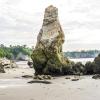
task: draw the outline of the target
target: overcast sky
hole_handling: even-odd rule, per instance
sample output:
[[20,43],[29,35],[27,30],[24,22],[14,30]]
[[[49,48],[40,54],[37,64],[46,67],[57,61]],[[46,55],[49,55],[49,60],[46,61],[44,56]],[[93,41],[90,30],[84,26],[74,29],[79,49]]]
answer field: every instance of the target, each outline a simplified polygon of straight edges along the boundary
[[42,25],[42,22],[44,13],[44,9],[51,4],[57,7],[58,7],[59,13],[59,19],[65,34],[65,42],[63,46],[65,52],[67,50],[72,50],[91,49],[100,49],[100,0],[0,0],[0,44],[2,43],[6,45],[14,45],[21,44],[19,45],[25,44],[29,46],[32,46],[36,44],[36,42],[37,36]]

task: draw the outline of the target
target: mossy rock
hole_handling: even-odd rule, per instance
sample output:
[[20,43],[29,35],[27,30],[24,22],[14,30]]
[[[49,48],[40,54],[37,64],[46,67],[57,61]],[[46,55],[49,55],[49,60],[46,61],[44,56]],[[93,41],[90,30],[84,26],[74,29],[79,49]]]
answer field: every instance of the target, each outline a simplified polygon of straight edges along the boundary
[[47,62],[46,66],[44,70],[44,73],[49,74],[60,74],[61,73],[63,64],[62,63],[59,57],[57,56],[59,55],[54,54]]
[[38,50],[34,50],[31,56],[33,61],[33,65],[36,73],[34,74],[43,74],[43,70],[45,66],[47,60],[42,49],[36,49]]
[[73,67],[72,70],[74,75],[80,75],[84,74],[84,66],[81,62],[77,62]]
[[39,49],[33,51],[32,56],[33,64],[36,74],[35,72],[36,76],[38,74],[42,75],[40,74],[46,74],[57,75],[64,74],[62,72],[62,68],[67,66],[64,66],[67,64],[67,60],[66,62],[63,57],[61,57],[63,56],[58,54],[54,53],[56,54],[53,53],[51,54],[46,51],[46,52],[39,48]]
[[94,73],[96,74],[100,74],[100,53],[94,60],[93,67],[94,65]]

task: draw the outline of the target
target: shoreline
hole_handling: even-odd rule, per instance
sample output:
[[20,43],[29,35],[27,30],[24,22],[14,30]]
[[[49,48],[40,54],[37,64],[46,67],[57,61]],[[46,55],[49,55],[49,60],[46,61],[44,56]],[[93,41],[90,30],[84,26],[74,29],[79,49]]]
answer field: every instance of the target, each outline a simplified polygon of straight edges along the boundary
[[[80,100],[99,100],[100,96],[99,94],[100,92],[100,80],[97,80],[91,79],[91,76],[87,76],[81,77],[83,78],[78,81],[72,81],[68,79],[65,79],[65,75],[64,77],[60,77],[52,80],[48,80],[53,83],[50,84],[36,83],[31,84],[27,83],[29,80],[25,79],[27,81],[22,82],[25,83],[24,82],[26,83],[23,85],[11,86],[4,88],[0,88],[0,100],[52,100],[50,99],[55,100],[77,100],[75,99]],[[21,81],[25,80],[23,79],[21,79]],[[72,75],[71,79],[73,77]],[[95,89],[95,94],[94,92]]]
[[[30,68],[25,68],[24,65],[20,64],[22,65],[17,68],[10,69],[6,69],[6,73],[0,73],[0,100],[99,100],[100,98],[100,94],[99,96],[100,90],[100,81],[99,79],[97,80],[90,78],[93,76],[91,75],[77,76],[77,77],[81,78],[77,81],[72,81],[73,78],[76,77],[75,75],[70,75],[55,77],[54,79],[48,80],[43,80],[44,82],[47,81],[51,83],[52,84],[46,84],[40,81],[41,82],[37,82],[39,81],[32,78],[22,78],[22,75],[34,75],[34,69]],[[35,82],[31,84],[27,82],[31,81],[32,80]],[[66,77],[70,77],[70,79],[66,79]]]

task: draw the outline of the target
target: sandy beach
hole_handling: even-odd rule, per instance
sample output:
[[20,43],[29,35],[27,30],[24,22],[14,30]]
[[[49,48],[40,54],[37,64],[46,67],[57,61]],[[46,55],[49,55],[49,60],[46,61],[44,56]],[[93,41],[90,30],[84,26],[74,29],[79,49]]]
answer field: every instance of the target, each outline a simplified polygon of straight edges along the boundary
[[[31,83],[26,83],[34,79],[30,78],[22,78],[22,75],[33,75],[34,71],[33,69],[26,66],[25,68],[24,65],[18,66],[20,67],[18,68],[10,69],[6,69],[6,73],[0,74],[0,100],[99,100],[100,98],[100,80],[98,80],[92,79],[92,76],[80,76],[80,80],[76,81],[70,81],[76,76],[70,76],[71,79],[66,79],[65,80],[66,76],[59,77],[55,77],[55,78],[51,80],[46,80],[52,84],[38,83],[38,82],[30,84]],[[17,65],[20,65],[20,62],[19,64]],[[35,79],[34,81],[36,81]]]
[[0,100],[100,100],[100,0],[0,0]]

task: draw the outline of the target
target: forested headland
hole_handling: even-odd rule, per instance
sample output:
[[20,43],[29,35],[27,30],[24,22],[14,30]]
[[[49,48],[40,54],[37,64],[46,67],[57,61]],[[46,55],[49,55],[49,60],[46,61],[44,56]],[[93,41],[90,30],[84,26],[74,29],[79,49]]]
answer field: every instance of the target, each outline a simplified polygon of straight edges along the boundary
[[33,50],[25,45],[19,46],[21,45],[14,46],[10,45],[9,47],[5,46],[2,44],[0,46],[0,58],[7,57],[5,58],[12,59],[16,59],[21,52],[23,55],[27,55],[30,56],[32,51]]

